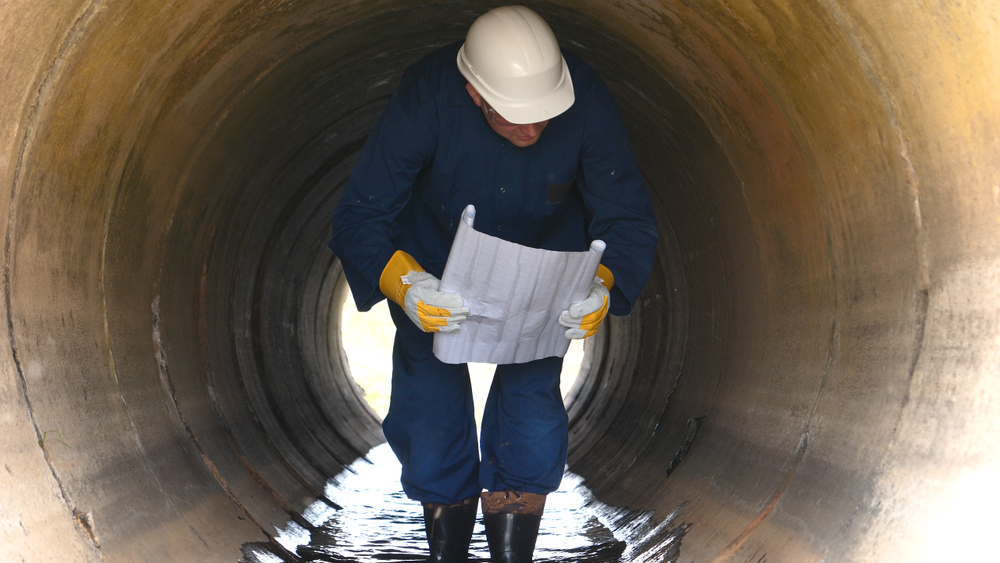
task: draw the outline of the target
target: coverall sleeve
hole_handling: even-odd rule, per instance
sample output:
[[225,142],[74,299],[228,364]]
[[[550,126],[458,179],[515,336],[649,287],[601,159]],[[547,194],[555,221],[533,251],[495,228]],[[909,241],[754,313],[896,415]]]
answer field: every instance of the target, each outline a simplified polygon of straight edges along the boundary
[[624,124],[615,102],[606,86],[598,80],[591,85],[586,109],[586,122],[581,159],[582,181],[578,181],[584,201],[591,218],[588,228],[591,238],[603,240],[607,246],[601,261],[614,275],[609,313],[620,316],[628,314],[651,273],[658,237],[655,216],[646,184],[635,161]]
[[397,217],[409,201],[415,180],[422,169],[433,160],[437,139],[437,109],[435,96],[425,82],[405,75],[364,145],[332,217],[333,233],[329,246],[340,260],[359,310],[366,311],[384,298],[379,289],[379,276],[396,249],[391,240],[400,231]]

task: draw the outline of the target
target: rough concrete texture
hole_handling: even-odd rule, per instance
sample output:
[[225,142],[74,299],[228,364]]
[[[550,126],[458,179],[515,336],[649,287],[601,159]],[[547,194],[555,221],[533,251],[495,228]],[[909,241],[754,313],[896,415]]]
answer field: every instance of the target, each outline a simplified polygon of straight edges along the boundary
[[[657,268],[634,314],[610,323],[572,408],[570,465],[605,502],[668,515],[682,504],[677,523],[689,523],[680,561],[981,561],[992,543],[987,521],[1000,497],[1000,8],[994,1],[551,1],[529,3],[549,20],[563,43],[601,71],[618,100],[654,196],[663,235]],[[10,1],[0,4],[0,217],[5,234],[0,373],[0,561],[236,561],[244,542],[265,540],[296,511],[322,495],[324,481],[382,439],[375,419],[351,384],[330,306],[344,289],[336,262],[326,249],[327,219],[363,140],[404,68],[431,48],[461,38],[469,23],[494,2],[322,2],[302,0]],[[686,456],[667,477],[694,417],[706,416]]]

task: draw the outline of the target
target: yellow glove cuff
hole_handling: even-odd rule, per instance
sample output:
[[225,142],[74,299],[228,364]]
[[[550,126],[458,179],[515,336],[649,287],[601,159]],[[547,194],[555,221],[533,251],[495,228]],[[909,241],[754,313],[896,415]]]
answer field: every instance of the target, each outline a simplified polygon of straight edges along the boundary
[[602,284],[610,291],[614,284],[614,277],[611,271],[606,267],[602,264],[599,264],[597,269],[596,276],[602,280]]
[[404,307],[405,295],[411,286],[403,283],[401,278],[412,271],[424,271],[412,256],[402,250],[397,250],[390,259],[380,276],[379,287],[382,293],[388,298],[396,302],[399,306]]

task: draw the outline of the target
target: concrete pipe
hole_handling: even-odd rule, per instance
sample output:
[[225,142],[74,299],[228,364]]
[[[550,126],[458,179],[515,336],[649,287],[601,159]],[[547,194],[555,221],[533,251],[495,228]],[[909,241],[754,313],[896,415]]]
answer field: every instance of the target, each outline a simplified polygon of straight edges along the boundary
[[[928,3],[850,0],[758,1],[531,1],[551,23],[565,48],[578,52],[602,73],[620,104],[655,201],[662,234],[657,267],[635,312],[610,324],[572,408],[570,467],[608,504],[677,517],[681,561],[975,561],[987,559],[1000,475],[1000,16],[998,4],[979,0]],[[262,541],[322,493],[324,481],[381,440],[378,424],[347,376],[333,303],[344,289],[336,261],[325,247],[329,217],[354,158],[403,69],[430,49],[461,38],[472,19],[496,3],[479,1],[178,0],[171,2],[103,0],[11,0],[0,4],[0,175],[4,241],[0,373],[0,558],[4,561],[236,561],[244,542]]]

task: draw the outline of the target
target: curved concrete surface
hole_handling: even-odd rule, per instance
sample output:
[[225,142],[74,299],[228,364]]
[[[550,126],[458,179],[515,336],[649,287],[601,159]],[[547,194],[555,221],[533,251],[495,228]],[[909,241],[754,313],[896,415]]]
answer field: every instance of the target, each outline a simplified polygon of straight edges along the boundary
[[[795,1],[533,1],[567,47],[581,53],[607,78],[631,130],[638,160],[651,185],[663,234],[657,268],[634,314],[611,322],[573,407],[571,467],[607,503],[668,515],[681,505],[675,525],[687,525],[680,561],[974,561],[989,548],[988,509],[1000,500],[1000,117],[1000,10],[995,2]],[[0,181],[5,235],[0,370],[0,559],[7,561],[235,561],[244,542],[261,540],[321,493],[324,481],[381,439],[376,420],[351,387],[330,306],[343,290],[335,261],[325,247],[327,219],[357,151],[404,67],[428,50],[461,37],[470,21],[495,3],[443,1],[178,0],[173,2],[102,0],[13,0],[0,4]]]

